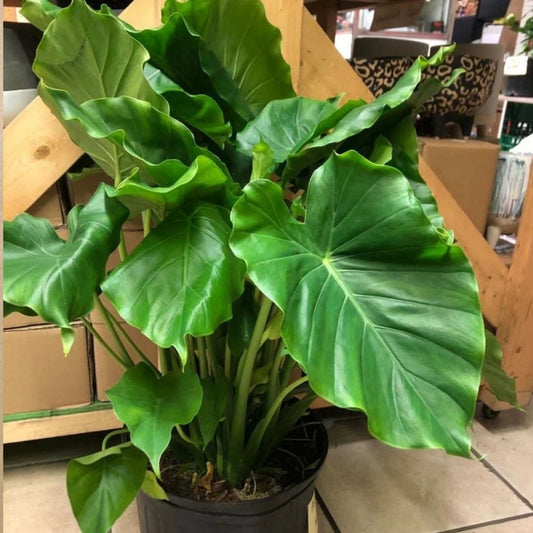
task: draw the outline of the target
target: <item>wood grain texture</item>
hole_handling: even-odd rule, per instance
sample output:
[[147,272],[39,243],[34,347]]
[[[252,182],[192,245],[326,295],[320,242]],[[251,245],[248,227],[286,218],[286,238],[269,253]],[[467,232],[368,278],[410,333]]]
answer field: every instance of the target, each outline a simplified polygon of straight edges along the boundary
[[6,422],[3,425],[3,443],[10,443],[53,437],[78,434],[115,429],[122,427],[123,425],[116,417],[112,410],[101,410],[82,413],[55,416],[25,420]]
[[271,24],[279,28],[282,35],[282,52],[283,56],[291,68],[293,83],[295,86],[299,79],[302,38],[302,20],[304,9],[303,4],[303,0],[262,0],[264,5],[267,17]]
[[373,100],[373,95],[349,64],[336,49],[325,33],[307,10],[303,10],[302,24],[302,41],[300,74],[297,91],[302,96],[319,99],[324,99],[344,92],[346,99],[357,99],[362,98],[368,101]]
[[10,220],[20,213],[25,211],[55,183],[83,153],[80,148],[73,144],[64,128],[45,105],[39,97],[26,107],[4,130],[4,195],[3,214],[5,220]]
[[517,237],[517,242],[509,272],[509,281],[501,310],[498,327],[496,335],[502,346],[504,355],[503,364],[504,368],[511,376],[516,378],[516,388],[519,393],[533,392],[533,171],[529,183]]

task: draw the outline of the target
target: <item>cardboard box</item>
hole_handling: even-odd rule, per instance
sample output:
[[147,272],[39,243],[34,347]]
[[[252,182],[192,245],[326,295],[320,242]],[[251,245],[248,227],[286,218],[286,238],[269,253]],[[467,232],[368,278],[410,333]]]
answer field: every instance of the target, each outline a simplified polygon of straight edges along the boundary
[[[118,382],[124,371],[120,365],[109,355],[98,341],[94,339],[93,344],[95,373],[96,381],[96,395],[98,400],[103,401],[108,401],[105,391],[112,387]],[[137,329],[123,322],[122,326],[133,341],[153,363],[156,367],[158,363],[158,351],[155,345]],[[111,335],[105,325],[93,323],[94,328],[113,349],[116,349]],[[129,344],[125,343],[134,362],[140,362],[140,357],[131,349]]]
[[47,190],[27,211],[27,212],[35,217],[44,218],[48,219],[54,228],[55,228],[65,225],[65,220],[62,203],[60,197],[58,186],[54,185]]
[[[68,180],[68,184],[70,199],[72,206],[80,204],[86,204],[102,181],[110,185],[113,185],[113,180],[103,172],[101,173],[87,176],[79,180]],[[125,222],[123,228],[130,230],[143,230],[142,216],[140,215],[133,219]]]
[[63,353],[59,329],[51,326],[43,326],[32,328],[21,328],[4,332],[3,343],[3,358],[4,370],[3,397],[4,413],[9,414],[75,407],[90,404],[92,399],[90,366],[88,356],[86,330],[82,325],[74,326],[75,340],[69,355],[65,357]]
[[498,156],[500,152],[499,146],[488,142],[470,139],[451,139],[419,138],[419,145],[421,154],[432,169],[481,233],[484,233],[487,219],[493,184],[496,172]]

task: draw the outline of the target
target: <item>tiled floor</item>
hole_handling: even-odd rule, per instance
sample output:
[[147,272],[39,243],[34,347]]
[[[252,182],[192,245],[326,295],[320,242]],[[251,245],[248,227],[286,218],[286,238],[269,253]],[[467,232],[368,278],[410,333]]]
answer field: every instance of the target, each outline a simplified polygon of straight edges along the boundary
[[[470,461],[445,455],[437,451],[403,451],[390,448],[372,439],[366,430],[364,418],[354,417],[340,411],[326,419],[330,436],[330,453],[318,480],[319,520],[319,533],[533,533],[533,407],[529,413],[504,412],[495,420],[485,420],[478,415],[473,428],[474,450],[479,459]],[[4,501],[4,533],[73,533],[78,531],[67,501],[64,478],[66,461],[69,457],[90,452],[98,447],[99,435],[5,446]],[[136,511],[134,504],[113,528],[113,533],[139,533]]]

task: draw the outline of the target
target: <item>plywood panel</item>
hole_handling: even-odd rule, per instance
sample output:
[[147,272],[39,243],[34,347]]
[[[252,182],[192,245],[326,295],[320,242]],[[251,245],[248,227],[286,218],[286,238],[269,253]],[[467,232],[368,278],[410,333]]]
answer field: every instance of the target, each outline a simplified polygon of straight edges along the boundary
[[271,23],[280,29],[282,36],[282,54],[290,66],[295,86],[299,78],[301,52],[303,5],[303,0],[263,0],[264,5],[267,17]]
[[336,49],[310,13],[304,9],[302,24],[302,41],[300,74],[297,92],[302,96],[319,99],[324,99],[344,92],[346,99],[357,99],[362,98],[368,101],[373,100],[373,95],[363,82],[355,73],[350,65]]

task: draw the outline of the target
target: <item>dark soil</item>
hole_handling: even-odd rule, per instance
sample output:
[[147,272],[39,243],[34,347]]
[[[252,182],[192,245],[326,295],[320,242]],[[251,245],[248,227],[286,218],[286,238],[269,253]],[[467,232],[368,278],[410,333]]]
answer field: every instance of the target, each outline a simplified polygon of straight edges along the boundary
[[234,503],[265,498],[285,490],[309,477],[320,465],[324,436],[315,421],[294,429],[289,436],[271,456],[262,467],[251,473],[240,487],[232,487],[218,475],[215,468],[209,462],[207,472],[198,472],[184,469],[184,465],[180,465],[173,455],[168,453],[163,456],[161,467],[163,487],[166,491],[174,495],[198,501]]
[[240,488],[233,488],[213,470],[212,477],[208,473],[201,476],[192,471],[180,472],[177,463],[173,469],[171,464],[170,468],[162,473],[163,485],[167,491],[178,496],[198,501],[215,502],[236,503],[248,500],[265,498],[282,491],[284,487],[279,484],[275,477],[264,474],[251,474]]

